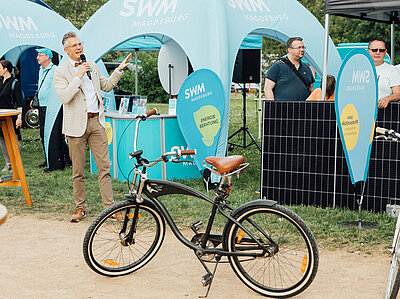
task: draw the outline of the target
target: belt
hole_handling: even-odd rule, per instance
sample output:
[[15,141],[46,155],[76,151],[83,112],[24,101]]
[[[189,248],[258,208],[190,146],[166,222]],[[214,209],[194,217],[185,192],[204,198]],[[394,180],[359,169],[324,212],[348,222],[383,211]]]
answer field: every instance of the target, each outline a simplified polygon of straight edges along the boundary
[[88,118],[92,118],[97,116],[100,114],[97,112],[95,113],[89,112],[88,111],[87,116]]

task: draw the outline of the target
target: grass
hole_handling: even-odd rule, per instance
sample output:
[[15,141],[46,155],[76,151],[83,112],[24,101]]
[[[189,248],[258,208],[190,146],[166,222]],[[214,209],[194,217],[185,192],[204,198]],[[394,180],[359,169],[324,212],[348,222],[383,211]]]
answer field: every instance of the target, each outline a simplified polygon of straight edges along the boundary
[[[68,220],[74,206],[72,183],[72,168],[45,174],[42,168],[36,167],[44,160],[38,130],[23,129],[22,156],[26,176],[33,203],[32,207],[26,207],[23,193],[21,188],[9,187],[0,188],[1,203],[7,206],[10,212],[15,215],[24,214],[34,214],[39,217],[50,217],[65,221]],[[363,211],[363,220],[377,223],[379,228],[371,230],[359,230],[355,228],[348,229],[338,225],[342,222],[357,220],[358,212],[345,209],[296,206],[291,206],[290,208],[302,217],[310,227],[316,238],[320,248],[331,249],[344,249],[350,252],[372,253],[378,251],[383,251],[390,246],[395,227],[395,219],[387,217],[386,214]],[[232,195],[230,199],[234,207],[257,198],[255,192],[260,184],[260,174],[261,156],[256,147],[252,146],[245,149],[236,146],[229,154],[239,154],[244,156],[250,164],[246,172],[240,175],[240,179],[233,179]],[[210,209],[203,201],[190,198],[180,198],[172,196],[164,202],[174,218],[181,227],[188,228],[196,219],[204,222],[208,216]],[[86,158],[86,194],[89,216],[87,222],[103,209],[101,202],[96,175],[90,174],[89,167],[89,159]],[[229,134],[233,133],[242,126],[242,97],[233,97],[231,101]],[[258,102],[251,97],[247,101],[247,126],[256,139],[258,134]],[[120,182],[113,180],[113,187],[114,196],[116,201],[125,199],[123,194],[128,192],[127,182]],[[201,178],[182,182],[198,190],[205,191]],[[149,108],[157,107],[160,113],[167,113],[169,107],[164,104],[149,104]],[[221,227],[224,223],[222,217],[216,219]],[[237,144],[242,144],[240,140],[233,140]]]

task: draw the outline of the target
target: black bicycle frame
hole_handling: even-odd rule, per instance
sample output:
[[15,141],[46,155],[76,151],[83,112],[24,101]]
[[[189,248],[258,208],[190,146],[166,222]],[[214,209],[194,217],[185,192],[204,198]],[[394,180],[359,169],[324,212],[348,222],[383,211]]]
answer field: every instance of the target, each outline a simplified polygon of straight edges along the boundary
[[[166,220],[171,229],[174,234],[183,244],[197,252],[212,254],[218,254],[224,256],[245,256],[258,257],[265,256],[268,250],[248,229],[224,211],[222,203],[209,197],[197,190],[179,183],[159,180],[147,179],[143,188],[143,192],[156,207]],[[170,194],[181,194],[188,195],[199,198],[208,202],[213,205],[213,207],[203,239],[200,246],[197,245],[190,241],[182,234],[164,205],[158,197]],[[254,242],[258,245],[257,249],[262,249],[262,253],[230,252],[213,248],[205,248],[206,241],[209,239],[211,227],[217,210],[228,219],[234,223],[247,233]],[[276,244],[262,230],[261,232],[274,244]],[[259,230],[257,226],[255,226]]]

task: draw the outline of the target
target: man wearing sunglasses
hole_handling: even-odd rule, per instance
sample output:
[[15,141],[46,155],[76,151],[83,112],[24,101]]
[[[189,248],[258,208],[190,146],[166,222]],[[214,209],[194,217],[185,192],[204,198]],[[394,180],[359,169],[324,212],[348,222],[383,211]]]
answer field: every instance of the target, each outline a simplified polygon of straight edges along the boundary
[[369,42],[368,51],[371,56],[373,61],[376,68],[377,75],[378,81],[378,108],[386,108],[391,101],[400,101],[400,74],[396,67],[384,62],[384,58],[387,53],[384,39],[376,38]]

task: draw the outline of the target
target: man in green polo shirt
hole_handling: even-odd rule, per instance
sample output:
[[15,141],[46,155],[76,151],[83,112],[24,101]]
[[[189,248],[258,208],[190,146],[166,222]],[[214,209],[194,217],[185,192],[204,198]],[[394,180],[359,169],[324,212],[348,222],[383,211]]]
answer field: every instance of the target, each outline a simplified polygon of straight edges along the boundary
[[305,51],[305,47],[301,37],[295,37],[287,39],[287,55],[273,64],[267,73],[264,86],[265,98],[269,100],[302,101],[306,100],[310,94],[314,89],[313,84],[315,80],[309,66],[301,62],[301,59],[304,55]]

